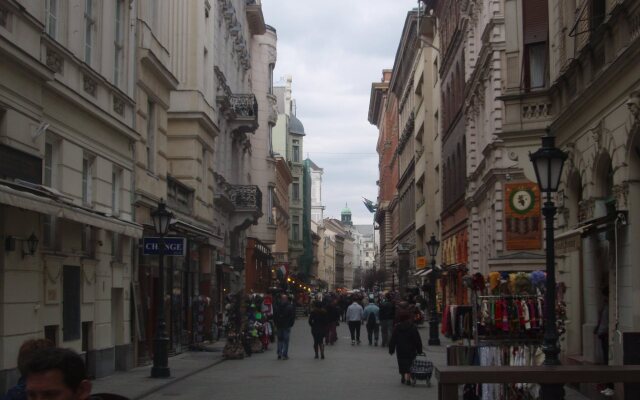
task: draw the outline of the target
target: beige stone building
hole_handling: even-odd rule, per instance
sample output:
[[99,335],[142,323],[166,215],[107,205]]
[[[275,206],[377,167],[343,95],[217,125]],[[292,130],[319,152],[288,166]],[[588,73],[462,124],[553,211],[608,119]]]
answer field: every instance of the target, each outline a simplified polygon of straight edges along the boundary
[[[137,18],[136,3],[121,1],[106,2],[90,1],[67,2],[49,1],[3,1],[0,5],[0,231],[3,243],[0,253],[0,317],[4,322],[0,331],[0,387],[2,391],[18,377],[15,368],[18,348],[25,339],[47,337],[60,346],[71,348],[86,355],[90,375],[101,376],[133,365],[133,355],[130,306],[133,263],[136,240],[142,236],[142,226],[135,223],[131,201],[135,179],[135,147],[140,137],[136,129],[135,86],[135,38],[131,29]],[[29,237],[37,240],[37,246],[29,247]]]
[[[162,198],[174,214],[171,235],[186,238],[186,255],[166,258],[165,315],[172,351],[178,352],[210,335],[214,314],[225,292],[241,288],[249,227],[261,221],[250,233],[260,241],[276,243],[276,226],[273,214],[276,163],[271,146],[271,130],[277,119],[272,82],[276,53],[276,31],[265,24],[260,1],[222,0],[200,2],[158,1],[49,0],[38,2],[10,0],[0,3],[0,232],[4,244],[0,250],[0,318],[9,322],[0,328],[0,391],[15,380],[16,350],[26,338],[46,337],[86,355],[91,375],[100,376],[149,361],[155,332],[159,286],[158,256],[143,256],[137,241],[144,236],[155,236],[149,215]],[[194,308],[201,302],[206,303],[204,319],[194,318]],[[37,239],[37,246],[32,250],[28,238]]]

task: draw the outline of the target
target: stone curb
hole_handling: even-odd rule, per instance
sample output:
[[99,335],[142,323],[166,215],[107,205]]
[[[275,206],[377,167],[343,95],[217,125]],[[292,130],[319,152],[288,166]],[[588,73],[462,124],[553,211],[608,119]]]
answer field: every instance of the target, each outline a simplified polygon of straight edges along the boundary
[[171,379],[162,384],[152,388],[136,396],[130,397],[131,400],[139,400],[149,396],[154,393],[159,391],[172,385],[196,374],[220,364],[227,359],[221,358],[207,365],[194,370],[187,373],[182,376]]

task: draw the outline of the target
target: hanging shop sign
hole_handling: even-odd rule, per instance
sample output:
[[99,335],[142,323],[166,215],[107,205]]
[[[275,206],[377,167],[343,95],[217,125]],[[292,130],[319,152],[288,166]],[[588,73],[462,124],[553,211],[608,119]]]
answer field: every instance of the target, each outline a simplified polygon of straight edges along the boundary
[[426,268],[427,263],[426,261],[426,257],[422,256],[416,258],[416,268],[418,269],[422,269]]
[[[165,245],[164,254],[166,256],[185,256],[186,252],[186,238],[182,237],[164,237],[164,247]],[[143,255],[159,255],[159,247],[160,237],[143,237]]]
[[523,183],[511,183],[505,184],[505,198],[506,202],[505,211],[505,221],[506,243],[507,250],[537,250],[542,248],[542,226],[540,202],[540,193],[537,184],[532,182],[527,182]]

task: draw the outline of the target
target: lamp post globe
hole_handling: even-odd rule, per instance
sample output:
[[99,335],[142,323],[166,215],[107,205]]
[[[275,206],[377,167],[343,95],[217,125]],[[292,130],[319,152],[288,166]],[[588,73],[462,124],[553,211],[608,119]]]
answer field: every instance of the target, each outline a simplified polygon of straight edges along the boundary
[[[556,208],[551,195],[558,190],[565,160],[567,159],[567,154],[555,147],[555,137],[548,133],[542,137],[542,147],[535,152],[530,154],[530,159],[533,165],[538,183],[541,192],[547,194],[542,210],[545,220],[546,268],[547,276],[545,296],[543,352],[545,356],[543,364],[552,366],[560,364],[559,356],[560,350],[558,343],[558,336],[556,316],[556,290],[554,234],[554,217],[556,213]],[[542,385],[542,398],[546,400],[551,399],[564,399],[564,386],[557,384]]]
[[429,338],[428,345],[440,346],[440,342],[438,329],[439,321],[437,313],[436,300],[436,288],[437,272],[435,258],[439,248],[440,243],[436,238],[434,234],[432,234],[430,240],[426,243],[427,249],[431,258],[431,264],[430,279],[431,283],[430,298],[430,306]]
[[159,298],[157,308],[157,323],[156,334],[154,340],[153,363],[151,374],[151,378],[166,378],[170,377],[170,370],[168,366],[168,346],[169,340],[166,331],[166,324],[164,318],[165,287],[164,278],[164,236],[168,233],[172,219],[175,215],[166,208],[166,204],[162,198],[157,207],[151,214],[155,230],[159,237],[158,246],[158,250],[159,260],[158,264],[159,284]]
[[155,231],[159,236],[163,237],[168,233],[171,221],[174,216],[173,213],[166,209],[166,204],[162,198],[161,198],[156,209],[151,212],[151,216],[153,223]]

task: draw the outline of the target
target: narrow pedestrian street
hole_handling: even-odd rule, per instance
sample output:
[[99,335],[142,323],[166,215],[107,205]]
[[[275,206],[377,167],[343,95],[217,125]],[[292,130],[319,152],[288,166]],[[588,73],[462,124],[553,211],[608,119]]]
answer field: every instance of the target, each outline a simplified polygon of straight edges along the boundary
[[[212,398],[214,393],[217,400],[248,399],[293,399],[304,398],[308,400],[347,399],[437,399],[436,381],[432,379],[432,387],[427,387],[423,380],[414,387],[401,385],[395,357],[389,355],[387,349],[367,345],[364,325],[361,333],[362,345],[351,347],[347,325],[343,322],[339,327],[339,339],[335,346],[326,346],[326,360],[313,359],[312,339],[306,320],[298,318],[292,332],[289,355],[290,359],[286,361],[276,360],[275,343],[267,352],[237,361],[226,361],[176,383],[150,395],[144,399],[201,399]],[[436,363],[444,362],[444,347],[436,349],[427,349]],[[423,326],[420,330],[425,345],[428,330]]]

